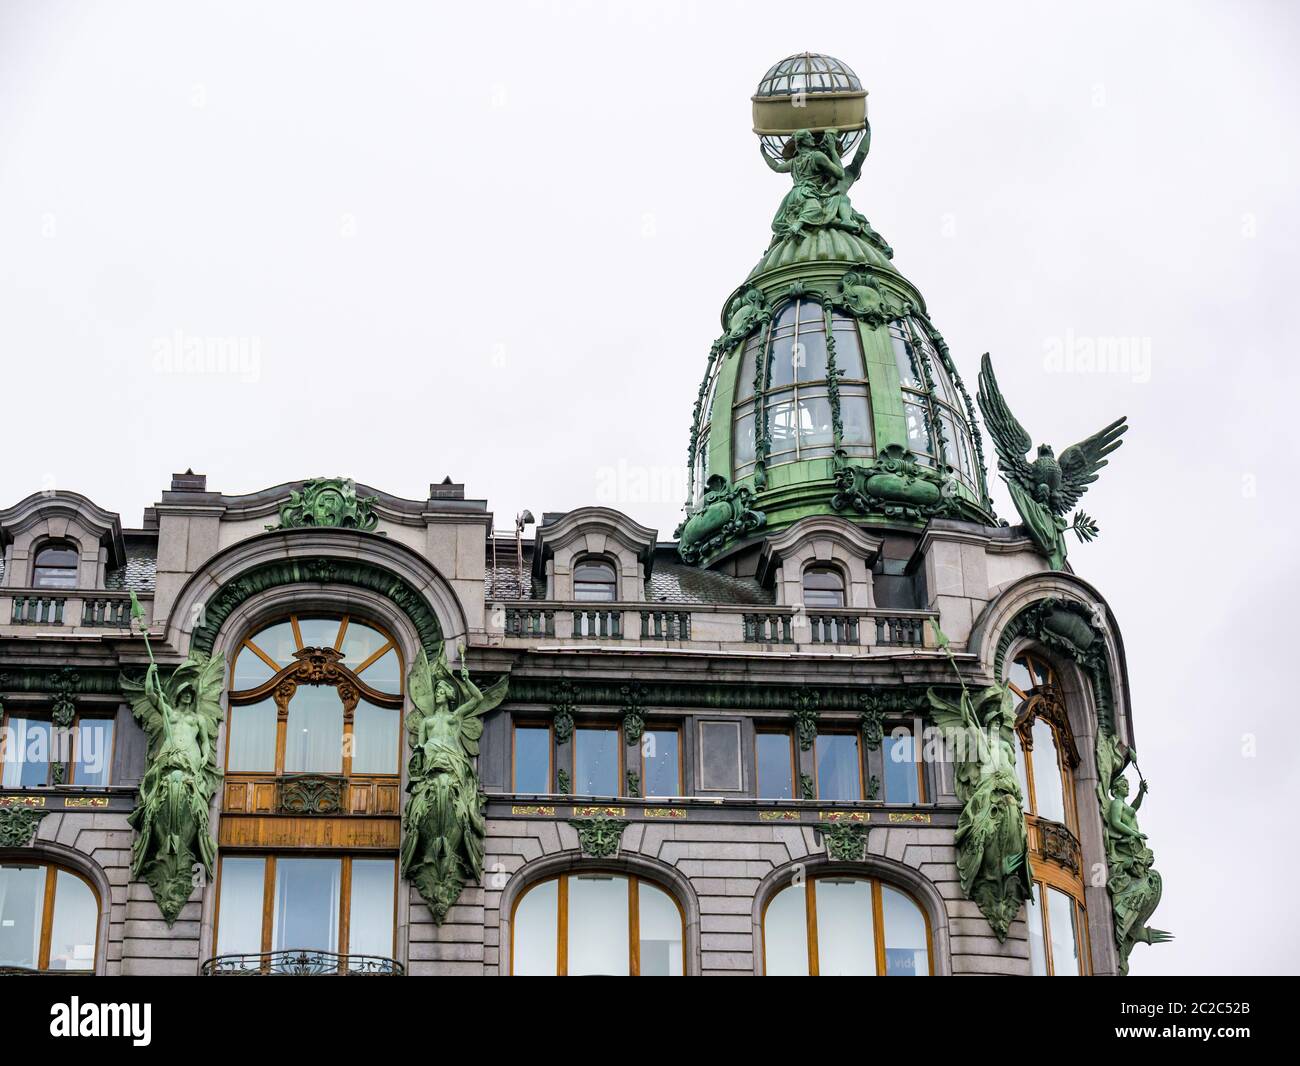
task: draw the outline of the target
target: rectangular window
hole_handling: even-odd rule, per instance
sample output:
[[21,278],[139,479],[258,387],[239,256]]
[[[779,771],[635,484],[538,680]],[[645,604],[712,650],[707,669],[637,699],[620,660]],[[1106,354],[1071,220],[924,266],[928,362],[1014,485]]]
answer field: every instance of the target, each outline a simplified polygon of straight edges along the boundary
[[352,859],[351,874],[348,953],[390,957],[394,952],[395,863],[390,859]]
[[699,728],[700,789],[707,791],[739,791],[741,787],[740,736],[740,722],[700,722]]
[[338,951],[341,874],[341,860],[325,858],[276,858],[276,887],[271,948],[276,951],[294,949]]
[[890,803],[915,804],[922,802],[922,795],[920,779],[921,770],[915,738],[911,732],[896,730],[886,737],[882,746],[882,755],[884,778],[884,799]]
[[756,768],[757,794],[758,798],[779,800],[795,798],[793,746],[791,734],[787,732],[759,732],[756,737]]
[[285,772],[342,773],[344,710],[336,688],[322,685],[299,686],[289,704],[286,734]]
[[644,733],[641,745],[643,767],[642,776],[642,794],[646,797],[665,797],[680,796],[682,792],[680,776],[680,745],[679,734],[676,729],[651,729]]
[[568,880],[569,913],[567,953],[568,975],[593,975],[626,976],[630,974],[630,941],[628,935],[609,936],[611,930],[628,931],[629,888],[625,878],[606,875],[571,875]]
[[604,796],[616,796],[621,793],[619,748],[621,737],[618,728],[581,728],[574,731],[573,751],[574,765],[573,790],[575,795]]
[[514,776],[513,791],[519,793],[544,794],[552,791],[551,754],[552,750],[551,731],[549,726],[516,725],[514,729]]
[[858,735],[854,733],[819,733],[816,739],[815,750],[817,777],[817,794],[819,799],[846,802],[860,802],[862,795]]
[[399,709],[379,706],[362,699],[357,704],[354,711],[351,772],[359,774],[393,774],[399,772],[398,755],[400,721],[401,715]]
[[260,857],[229,856],[221,858],[220,911],[216,954],[256,954],[262,952],[263,903],[265,884],[265,859]]
[[232,706],[229,713],[228,753],[227,770],[239,772],[274,772],[276,756],[277,708],[273,700],[269,698],[255,704]]
[[52,723],[45,720],[10,716],[7,720],[7,729],[4,739],[4,753],[3,774],[0,783],[7,788],[44,786],[49,783],[51,759],[54,751],[54,737]]
[[85,786],[104,786],[109,784],[113,751],[114,723],[113,719],[81,719],[78,724],[75,741],[75,757],[72,784]]

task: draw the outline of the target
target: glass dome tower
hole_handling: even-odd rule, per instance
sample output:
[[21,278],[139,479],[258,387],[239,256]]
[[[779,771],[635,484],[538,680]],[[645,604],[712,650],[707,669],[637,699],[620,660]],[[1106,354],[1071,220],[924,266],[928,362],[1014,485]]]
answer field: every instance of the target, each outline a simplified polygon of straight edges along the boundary
[[754,125],[768,166],[793,181],[773,219],[771,243],[744,283],[726,299],[722,316],[723,334],[713,343],[694,411],[689,450],[691,485],[686,518],[677,530],[683,559],[706,565],[812,514],[838,514],[863,524],[920,527],[935,516],[994,523],[983,452],[971,402],[946,345],[930,320],[922,294],[892,265],[893,250],[849,200],[871,145],[865,92],[851,68],[831,57],[807,53],[783,59],[767,72],[753,98]]

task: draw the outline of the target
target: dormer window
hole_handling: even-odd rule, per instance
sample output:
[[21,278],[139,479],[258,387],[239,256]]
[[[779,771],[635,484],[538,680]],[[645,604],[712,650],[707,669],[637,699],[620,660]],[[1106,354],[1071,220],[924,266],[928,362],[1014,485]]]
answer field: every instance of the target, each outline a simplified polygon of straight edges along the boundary
[[614,602],[617,598],[617,588],[616,575],[612,565],[602,560],[589,559],[579,563],[574,570],[574,599],[583,602]]
[[812,566],[804,571],[803,586],[803,600],[805,608],[812,609],[842,608],[846,605],[844,579],[836,567],[826,566]]
[[36,553],[34,565],[32,585],[37,588],[70,589],[77,587],[79,556],[77,548],[68,541],[55,541],[47,544]]

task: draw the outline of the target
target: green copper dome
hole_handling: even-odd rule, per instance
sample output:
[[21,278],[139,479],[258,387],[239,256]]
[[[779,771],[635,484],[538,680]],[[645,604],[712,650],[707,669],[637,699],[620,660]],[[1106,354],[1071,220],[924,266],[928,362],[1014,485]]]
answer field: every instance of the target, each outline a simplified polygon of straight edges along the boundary
[[[706,564],[811,514],[839,514],[861,523],[919,527],[935,517],[993,520],[983,456],[971,400],[919,292],[892,264],[893,251],[848,198],[871,145],[863,90],[853,71],[838,60],[807,54],[782,60],[766,74],[754,98],[756,125],[767,165],[792,181],[771,223],[771,242],[756,267],[724,304],[721,336],[713,343],[695,407],[690,442],[691,492],[678,536],[685,561]],[[818,117],[799,107],[759,114],[759,100],[791,96],[798,78],[819,81],[806,91],[838,96],[841,119],[860,111],[862,135],[851,160],[844,162],[842,145],[856,141],[836,126],[786,128],[799,119]]]

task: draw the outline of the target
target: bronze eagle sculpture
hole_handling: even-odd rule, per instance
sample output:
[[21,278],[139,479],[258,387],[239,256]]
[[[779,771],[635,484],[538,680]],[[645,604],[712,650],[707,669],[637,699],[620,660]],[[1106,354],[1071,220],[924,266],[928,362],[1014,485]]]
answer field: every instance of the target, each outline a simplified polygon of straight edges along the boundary
[[1058,460],[1051,445],[1040,444],[1035,460],[1028,459],[1033,440],[1009,410],[998,384],[987,352],[982,356],[977,399],[998,457],[998,464],[1016,507],[1032,540],[1048,559],[1052,569],[1063,569],[1067,553],[1064,531],[1072,529],[1082,542],[1093,540],[1100,530],[1096,523],[1080,509],[1068,525],[1063,518],[1099,476],[1098,471],[1108,463],[1106,456],[1119,448],[1128,426],[1124,415],[1086,439],[1063,450]]

